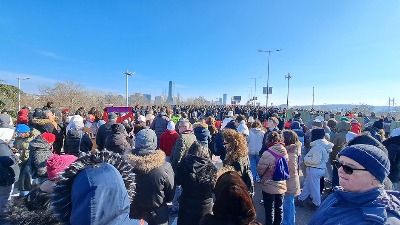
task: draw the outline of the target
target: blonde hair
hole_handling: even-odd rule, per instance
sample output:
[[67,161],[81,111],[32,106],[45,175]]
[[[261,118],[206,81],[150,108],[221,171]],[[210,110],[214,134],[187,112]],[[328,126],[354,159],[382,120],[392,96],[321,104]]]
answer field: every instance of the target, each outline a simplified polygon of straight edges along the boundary
[[227,153],[227,157],[225,161],[229,164],[240,159],[242,157],[247,156],[248,152],[248,148],[246,140],[244,136],[240,133],[239,133],[232,129],[225,129],[224,128],[223,133],[224,142],[228,144],[226,148]]

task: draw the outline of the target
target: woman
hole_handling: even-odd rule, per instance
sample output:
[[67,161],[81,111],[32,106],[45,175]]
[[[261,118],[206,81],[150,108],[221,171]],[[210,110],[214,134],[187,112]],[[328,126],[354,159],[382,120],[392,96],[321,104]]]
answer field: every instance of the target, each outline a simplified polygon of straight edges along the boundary
[[245,137],[241,134],[232,129],[224,129],[222,133],[225,147],[227,152],[226,157],[223,162],[224,167],[229,167],[229,166],[233,167],[235,171],[239,173],[247,186],[251,195],[255,194],[254,193],[254,187],[253,176],[250,169],[250,164],[248,156],[248,149]]
[[68,124],[69,130],[67,127],[67,134],[64,143],[64,153],[74,155],[78,157],[81,152],[83,152],[87,153],[91,151],[93,144],[88,134],[83,131],[84,127],[83,119],[80,115],[75,115],[72,121]]
[[314,216],[308,225],[317,225],[340,224],[346,225],[383,224],[389,224],[391,225],[400,224],[400,196],[399,192],[393,191],[385,191],[382,184],[384,180],[388,175],[390,166],[389,160],[384,152],[375,146],[362,144],[358,144],[347,147],[338,153],[339,159],[337,164],[339,175],[339,181],[340,185],[321,205],[319,209]]
[[207,145],[195,141],[189,149],[187,156],[182,159],[178,167],[177,173],[175,175],[175,179],[176,185],[182,185],[182,193],[179,199],[179,211],[177,223],[179,225],[194,225],[199,224],[200,219],[205,215],[211,213],[213,204],[212,191],[216,181],[216,177],[217,169],[212,162]]
[[263,200],[264,204],[266,225],[273,224],[282,224],[283,204],[283,196],[287,189],[286,184],[286,180],[276,181],[272,179],[275,169],[276,161],[274,154],[281,157],[288,158],[287,152],[285,148],[279,133],[272,131],[267,137],[266,148],[267,150],[263,153],[257,166],[257,171],[261,179]]
[[311,208],[315,209],[319,207],[321,203],[320,186],[320,181],[321,177],[325,174],[326,164],[329,159],[329,154],[332,152],[333,144],[325,139],[325,133],[323,128],[316,128],[311,131],[311,138],[312,142],[310,143],[311,149],[304,158],[304,164],[307,166],[306,171],[307,175],[304,184],[303,189],[296,202],[296,205],[302,205],[307,198],[310,197],[312,198]]
[[251,169],[252,173],[254,176],[254,180],[255,182],[259,182],[261,180],[257,173],[257,172],[256,168],[260,159],[259,152],[262,147],[262,143],[265,132],[262,129],[262,125],[261,123],[258,119],[253,122],[252,127],[249,132],[249,136],[247,138],[247,143],[249,150],[249,156]]
[[284,197],[283,206],[283,218],[282,225],[295,225],[295,212],[294,197],[300,194],[300,183],[298,171],[298,160],[301,154],[301,149],[302,145],[298,138],[298,136],[295,131],[291,130],[285,130],[283,133],[283,138],[288,155],[289,160],[288,161],[289,171],[290,177],[287,181],[287,190]]

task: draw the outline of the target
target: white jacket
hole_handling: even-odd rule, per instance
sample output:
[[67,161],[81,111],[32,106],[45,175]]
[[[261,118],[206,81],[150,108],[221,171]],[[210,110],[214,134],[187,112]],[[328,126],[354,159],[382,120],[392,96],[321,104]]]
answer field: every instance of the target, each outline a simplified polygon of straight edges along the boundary
[[247,137],[249,134],[249,130],[243,119],[239,124],[237,128],[237,132],[244,134]]
[[247,138],[248,145],[249,151],[249,155],[258,155],[260,150],[261,150],[263,143],[263,139],[265,132],[260,129],[262,128],[251,128],[249,132],[249,136]]
[[304,158],[304,162],[306,166],[311,167],[323,169],[327,168],[326,167],[326,163],[328,162],[329,158],[329,153],[332,152],[333,144],[325,139],[319,139],[312,142],[311,143],[311,148]]

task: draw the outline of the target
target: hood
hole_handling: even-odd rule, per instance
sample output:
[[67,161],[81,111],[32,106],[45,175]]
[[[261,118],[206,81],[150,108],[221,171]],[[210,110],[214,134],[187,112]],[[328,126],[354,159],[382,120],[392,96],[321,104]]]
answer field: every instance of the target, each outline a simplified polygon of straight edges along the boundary
[[14,129],[10,128],[0,128],[0,140],[1,140],[8,143],[10,141],[11,141],[14,134]]
[[33,124],[42,125],[49,123],[51,123],[53,122],[49,119],[41,119],[36,118],[32,119],[32,122]]
[[184,164],[186,169],[192,173],[197,173],[205,167],[209,162],[209,160],[197,156],[189,155],[188,156],[184,158]]
[[51,204],[53,208],[54,213],[60,221],[65,224],[116,224],[133,224],[129,219],[129,214],[130,202],[134,196],[135,192],[134,174],[132,171],[132,166],[118,154],[110,152],[105,150],[94,154],[86,154],[73,163],[65,172],[60,174],[60,178],[55,187]]
[[135,147],[134,154],[140,155],[144,155],[154,153],[157,148],[157,137],[154,131],[150,129],[146,128],[141,130],[136,134],[135,141]]
[[194,135],[195,135],[197,140],[202,143],[207,144],[208,144],[208,142],[211,137],[210,133],[208,129],[203,127],[197,127],[193,129]]
[[68,131],[68,136],[72,137],[73,138],[78,138],[78,139],[82,137],[83,135],[83,130],[79,129],[72,129]]
[[284,156],[288,154],[287,153],[286,149],[282,144],[278,143],[268,148],[268,149],[274,152],[275,153],[280,156]]
[[122,133],[111,133],[106,139],[106,141],[104,147],[108,150],[121,154],[125,154],[128,151],[132,150],[132,146],[131,145],[128,141],[128,138],[126,134]]
[[250,132],[257,134],[262,133],[262,132],[261,128],[252,128],[251,127]]
[[345,132],[350,131],[351,127],[351,124],[349,122],[345,121],[340,121],[337,125],[336,127],[338,132]]
[[154,154],[141,155],[131,154],[128,157],[130,161],[130,162],[134,168],[134,170],[143,173],[148,173],[152,170],[161,167],[165,162],[165,160],[166,156],[164,152],[160,150],[156,150]]
[[390,145],[395,145],[400,146],[400,136],[393,136],[395,137],[391,137],[382,142],[382,143],[386,148]]
[[328,151],[326,152],[331,152],[334,145],[333,143],[329,142],[325,139],[320,139],[316,140],[310,143],[311,147],[318,146],[320,146],[326,149]]
[[52,147],[41,135],[37,135],[30,143],[29,146],[29,150],[44,151],[50,150]]

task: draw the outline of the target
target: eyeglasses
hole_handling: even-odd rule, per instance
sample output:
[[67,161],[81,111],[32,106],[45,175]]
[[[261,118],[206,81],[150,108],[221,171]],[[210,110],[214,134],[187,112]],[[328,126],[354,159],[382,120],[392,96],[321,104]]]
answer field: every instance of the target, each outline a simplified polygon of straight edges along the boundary
[[343,170],[346,174],[350,175],[353,174],[354,170],[368,171],[366,170],[368,169],[359,169],[353,168],[349,166],[345,165],[338,161],[333,162],[338,170],[341,166]]

